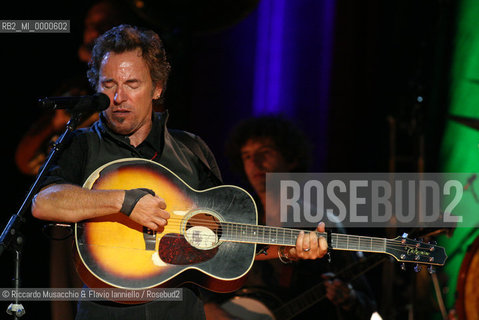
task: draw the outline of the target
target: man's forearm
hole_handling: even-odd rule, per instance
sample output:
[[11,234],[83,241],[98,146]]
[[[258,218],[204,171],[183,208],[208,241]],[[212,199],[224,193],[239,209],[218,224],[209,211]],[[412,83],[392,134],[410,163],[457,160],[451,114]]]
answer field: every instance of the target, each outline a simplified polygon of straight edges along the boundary
[[49,186],[38,193],[35,197],[32,206],[32,213],[36,218],[44,220],[67,222],[76,222],[119,212],[121,208],[124,198],[125,190],[91,190],[68,184],[58,184]]

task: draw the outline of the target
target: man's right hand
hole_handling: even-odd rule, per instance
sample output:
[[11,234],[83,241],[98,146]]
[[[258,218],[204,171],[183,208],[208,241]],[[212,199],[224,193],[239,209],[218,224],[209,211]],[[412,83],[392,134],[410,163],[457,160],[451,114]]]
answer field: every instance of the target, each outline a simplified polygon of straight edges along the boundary
[[165,200],[158,196],[154,196],[147,194],[138,201],[130,215],[130,219],[152,230],[157,231],[163,228],[167,224],[167,220],[170,218],[170,214],[165,210],[167,206]]

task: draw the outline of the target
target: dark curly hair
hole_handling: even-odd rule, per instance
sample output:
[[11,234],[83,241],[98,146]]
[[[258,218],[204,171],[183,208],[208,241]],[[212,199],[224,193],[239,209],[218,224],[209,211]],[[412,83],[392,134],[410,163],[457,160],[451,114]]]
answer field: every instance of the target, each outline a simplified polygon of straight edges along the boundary
[[226,144],[225,150],[231,166],[232,170],[238,173],[244,178],[245,176],[241,154],[241,149],[249,139],[271,138],[275,146],[288,163],[296,162],[296,166],[292,170],[292,172],[305,172],[310,168],[312,161],[312,144],[302,130],[293,123],[282,116],[268,115],[244,120],[237,125],[231,132]]
[[160,84],[164,92],[166,88],[166,84],[171,67],[167,59],[166,53],[162,42],[159,36],[154,31],[148,30],[125,24],[122,24],[107,31],[103,35],[96,39],[95,44],[92,51],[92,55],[87,73],[88,79],[93,88],[96,90],[98,86],[100,68],[103,57],[109,52],[120,53],[136,50],[137,48],[141,48],[142,56],[149,68],[151,78],[155,85]]

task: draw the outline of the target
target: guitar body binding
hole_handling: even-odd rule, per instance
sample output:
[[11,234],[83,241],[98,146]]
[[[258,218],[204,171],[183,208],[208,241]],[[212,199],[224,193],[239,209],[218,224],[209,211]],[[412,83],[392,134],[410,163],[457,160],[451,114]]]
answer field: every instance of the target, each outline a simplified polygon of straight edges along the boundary
[[88,287],[110,287],[139,290],[156,287],[176,286],[184,282],[192,282],[215,291],[228,292],[238,289],[244,277],[251,267],[255,256],[256,244],[222,241],[222,224],[227,221],[236,223],[257,224],[256,206],[251,196],[243,189],[233,186],[222,186],[200,191],[193,189],[167,168],[150,160],[131,158],[111,162],[97,169],[85,182],[84,187],[97,190],[149,188],[165,200],[170,217],[167,224],[162,230],[155,232],[136,223],[123,214],[119,213],[76,223],[75,234],[78,271]]

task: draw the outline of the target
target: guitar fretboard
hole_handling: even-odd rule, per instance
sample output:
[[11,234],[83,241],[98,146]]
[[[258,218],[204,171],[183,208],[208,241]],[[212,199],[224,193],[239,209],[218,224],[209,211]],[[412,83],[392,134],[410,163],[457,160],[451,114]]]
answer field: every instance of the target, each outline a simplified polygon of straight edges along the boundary
[[[222,223],[222,233],[221,240],[226,241],[250,243],[273,245],[295,246],[297,237],[302,230],[265,226],[234,223]],[[387,239],[382,238],[341,234],[337,233],[331,233],[331,245],[333,249],[340,250],[374,252],[378,252],[382,253],[386,252]],[[305,231],[305,233],[314,232],[319,236],[327,238],[327,232]]]

